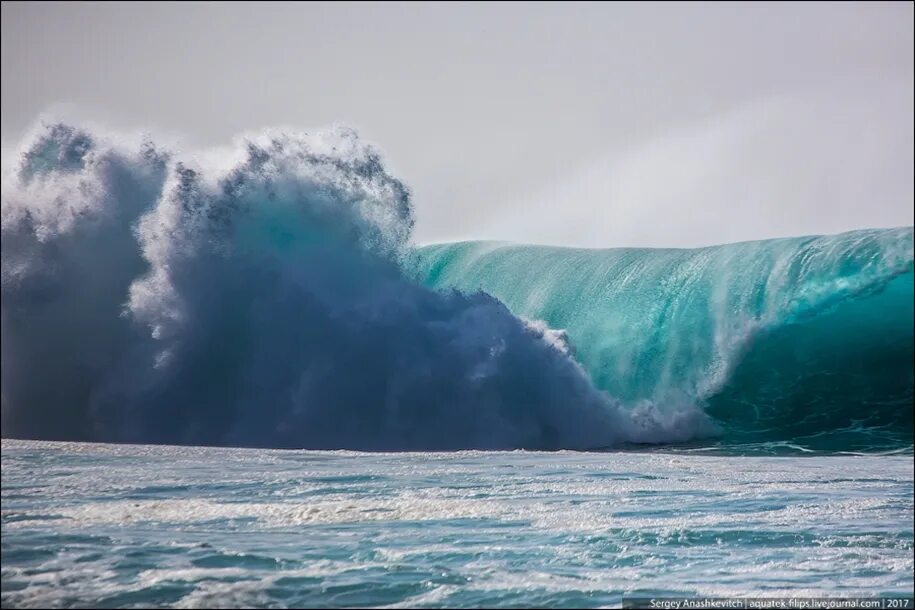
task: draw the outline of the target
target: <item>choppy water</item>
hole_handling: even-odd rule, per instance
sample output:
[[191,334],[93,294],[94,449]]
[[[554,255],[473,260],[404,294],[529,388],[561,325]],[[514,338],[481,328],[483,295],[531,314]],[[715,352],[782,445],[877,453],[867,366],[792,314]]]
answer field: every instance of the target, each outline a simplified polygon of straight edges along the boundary
[[449,606],[616,606],[624,594],[805,595],[911,594],[913,571],[913,459],[912,455],[733,456],[696,452],[536,453],[532,452],[399,453],[391,454],[78,444],[4,440],[2,446],[2,602],[4,607],[71,606]]

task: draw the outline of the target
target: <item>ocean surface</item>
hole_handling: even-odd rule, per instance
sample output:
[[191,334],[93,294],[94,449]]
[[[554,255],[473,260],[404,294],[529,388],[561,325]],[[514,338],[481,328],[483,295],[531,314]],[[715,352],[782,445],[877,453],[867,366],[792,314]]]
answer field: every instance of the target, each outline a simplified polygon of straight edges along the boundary
[[593,453],[547,452],[365,453],[113,445],[2,440],[2,602],[4,607],[225,607],[229,606],[296,607],[594,607],[619,606],[624,594],[812,596],[911,595],[913,568],[913,455],[766,455],[766,447],[746,448],[751,455],[732,456],[715,449]]

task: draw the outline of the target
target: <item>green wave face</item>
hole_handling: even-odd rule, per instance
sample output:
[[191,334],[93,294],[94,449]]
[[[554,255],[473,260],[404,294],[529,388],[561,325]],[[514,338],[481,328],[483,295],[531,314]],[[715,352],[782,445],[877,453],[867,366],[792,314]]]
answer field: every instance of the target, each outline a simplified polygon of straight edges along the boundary
[[577,358],[599,388],[629,403],[649,400],[662,407],[698,404],[719,423],[726,441],[789,441],[820,449],[864,449],[911,446],[913,433],[913,228],[867,230],[835,235],[768,240],[694,249],[619,249],[597,250],[471,242],[426,246],[417,250],[408,263],[419,279],[430,287],[486,292],[502,300],[516,315],[545,321],[550,327],[566,331]]

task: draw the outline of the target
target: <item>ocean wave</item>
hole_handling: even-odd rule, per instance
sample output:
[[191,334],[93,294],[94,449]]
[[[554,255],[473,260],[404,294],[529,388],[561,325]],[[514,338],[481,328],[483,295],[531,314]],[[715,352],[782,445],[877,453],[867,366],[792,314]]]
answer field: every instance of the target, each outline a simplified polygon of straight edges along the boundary
[[905,228],[856,231],[838,235],[766,240],[695,249],[625,249],[593,250],[475,242],[433,245],[419,249],[410,261],[415,274],[425,285],[484,291],[504,301],[514,313],[541,319],[551,326],[565,330],[578,358],[597,387],[627,401],[646,399],[658,405],[694,403],[717,422],[722,439],[735,441],[796,440],[809,447],[828,449],[862,449],[912,445],[913,357],[913,229]]

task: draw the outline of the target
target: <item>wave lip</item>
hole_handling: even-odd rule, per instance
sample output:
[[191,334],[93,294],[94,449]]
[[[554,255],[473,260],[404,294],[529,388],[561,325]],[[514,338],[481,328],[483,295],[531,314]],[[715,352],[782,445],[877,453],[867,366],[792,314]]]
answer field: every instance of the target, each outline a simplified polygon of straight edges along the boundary
[[717,422],[726,441],[793,440],[814,448],[855,450],[912,446],[913,356],[913,228],[862,230],[838,235],[767,240],[696,249],[627,249],[593,250],[475,242],[434,245],[421,248],[410,261],[415,274],[426,286],[484,290],[502,300],[515,313],[540,319],[565,331],[596,386],[628,402],[647,398],[659,406],[694,402]]

